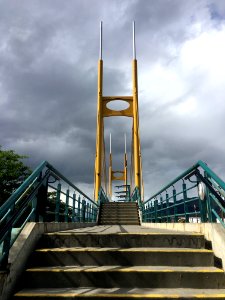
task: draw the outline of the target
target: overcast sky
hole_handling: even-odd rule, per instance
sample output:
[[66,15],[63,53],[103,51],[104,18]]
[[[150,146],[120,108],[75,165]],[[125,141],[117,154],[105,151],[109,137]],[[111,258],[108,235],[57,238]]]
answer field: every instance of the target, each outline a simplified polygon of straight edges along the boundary
[[[99,48],[99,21],[103,21],[104,95],[131,95],[132,29],[132,21],[136,20],[136,36],[139,83],[140,128],[145,188],[146,198],[200,159],[206,162],[221,178],[225,178],[225,1],[219,0],[90,0],[0,0],[0,143],[4,149],[13,149],[30,157],[27,163],[33,168],[46,159],[86,192],[92,195],[94,170],[97,90],[97,67]],[[107,151],[108,149],[108,133],[112,132],[114,163],[115,168],[122,168],[123,150],[123,136],[125,131],[130,144],[130,118],[117,118],[105,120]]]

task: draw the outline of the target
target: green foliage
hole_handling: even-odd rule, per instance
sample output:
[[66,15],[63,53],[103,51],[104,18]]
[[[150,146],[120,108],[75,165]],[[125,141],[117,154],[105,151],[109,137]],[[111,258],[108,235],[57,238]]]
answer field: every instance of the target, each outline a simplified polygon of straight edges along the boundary
[[[52,192],[48,192],[47,203],[47,208],[48,216],[47,216],[45,221],[54,221],[55,215],[54,217],[55,212],[56,200],[56,192],[54,191]],[[61,200],[60,199],[59,214],[60,221],[62,221],[64,220],[64,216],[66,208],[66,203]],[[70,219],[72,216],[72,208],[70,207],[68,209],[68,213]]]
[[11,150],[2,150],[2,148],[0,145],[0,206],[7,200],[14,190],[16,190],[31,172],[30,168],[25,165],[24,164],[21,160],[22,160],[28,157],[26,156],[17,154],[15,151]]

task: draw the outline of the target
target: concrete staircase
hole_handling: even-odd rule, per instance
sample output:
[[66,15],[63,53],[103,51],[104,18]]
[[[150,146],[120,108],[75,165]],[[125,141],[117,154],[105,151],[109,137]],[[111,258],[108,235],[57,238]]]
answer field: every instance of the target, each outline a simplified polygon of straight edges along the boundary
[[137,203],[133,202],[109,202],[107,203],[101,204],[99,218],[99,225],[140,225],[140,223],[138,207]]
[[214,256],[212,250],[205,248],[206,242],[203,235],[192,233],[176,233],[165,230],[149,229],[139,226],[120,226],[96,226],[96,227],[44,234],[38,246],[32,255],[19,285],[18,292],[14,295],[14,299],[105,299],[197,299],[225,299],[225,275],[222,269],[214,266]]

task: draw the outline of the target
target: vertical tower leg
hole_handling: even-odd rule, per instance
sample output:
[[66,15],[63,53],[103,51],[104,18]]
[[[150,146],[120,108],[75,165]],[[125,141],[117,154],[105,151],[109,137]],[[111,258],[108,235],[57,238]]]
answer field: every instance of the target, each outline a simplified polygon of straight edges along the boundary
[[96,202],[98,199],[98,194],[101,186],[102,168],[102,154],[103,134],[103,126],[102,105],[102,100],[103,72],[103,61],[100,59],[98,63],[98,96],[97,115],[97,119],[96,140],[96,150],[95,171],[95,187],[94,191],[95,195],[94,195]]
[[140,150],[139,133],[138,104],[138,92],[137,71],[137,60],[135,59],[134,58],[132,66],[133,78],[133,140],[134,152],[133,150],[134,156],[134,178],[135,186],[139,188],[139,192],[141,192],[141,184],[140,157]]

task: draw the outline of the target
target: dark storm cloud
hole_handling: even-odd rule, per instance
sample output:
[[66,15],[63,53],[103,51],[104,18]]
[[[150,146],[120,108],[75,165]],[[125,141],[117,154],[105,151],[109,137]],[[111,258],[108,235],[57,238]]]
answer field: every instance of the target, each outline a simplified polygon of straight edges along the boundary
[[[31,1],[25,0],[13,1],[0,1],[0,108],[1,112],[0,123],[0,143],[6,148],[12,148],[19,152],[30,156],[29,163],[33,168],[43,160],[47,160],[58,168],[75,183],[92,184],[94,171],[97,82],[97,67],[99,39],[99,21],[103,20],[104,95],[131,95],[132,25],[132,20],[136,20],[137,50],[139,62],[139,91],[141,137],[146,193],[148,194],[155,189],[200,159],[208,161],[220,172],[225,171],[219,164],[225,148],[219,142],[223,116],[222,109],[217,110],[210,102],[210,98],[215,97],[217,102],[225,93],[221,83],[215,83],[207,77],[210,71],[196,67],[187,71],[183,71],[182,49],[187,41],[197,38],[205,31],[206,33],[214,28],[220,30],[224,24],[222,20],[225,10],[221,2],[172,0],[164,1],[135,1],[61,0]],[[113,159],[115,168],[122,166],[124,143],[124,133],[127,133],[127,141],[130,146],[131,119],[113,118],[105,120],[105,132],[107,156],[109,149],[109,133],[112,133],[113,145]],[[181,82],[180,93],[167,92],[166,78],[161,85],[161,77],[166,70],[170,70],[171,74],[177,74]],[[184,113],[185,108],[192,98],[197,99],[198,112]],[[157,64],[163,70],[161,75],[154,71]]]

